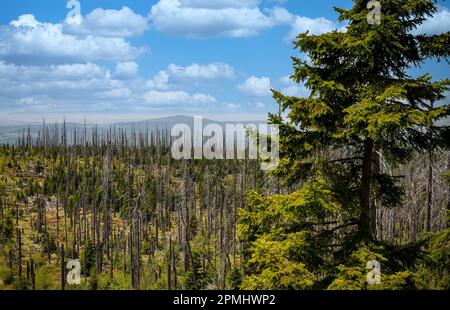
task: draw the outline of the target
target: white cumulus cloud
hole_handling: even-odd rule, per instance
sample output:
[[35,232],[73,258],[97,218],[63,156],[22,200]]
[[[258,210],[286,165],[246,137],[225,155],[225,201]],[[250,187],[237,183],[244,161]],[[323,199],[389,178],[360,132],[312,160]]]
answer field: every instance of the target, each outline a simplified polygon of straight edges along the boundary
[[216,102],[216,98],[210,95],[198,93],[193,95],[183,91],[163,91],[151,90],[144,94],[143,98],[146,103],[152,105],[166,105],[189,104],[201,104],[212,103]]
[[194,81],[207,81],[223,79],[232,79],[235,75],[234,68],[224,63],[212,63],[207,65],[194,64],[184,67],[173,64],[170,64],[166,69],[159,72],[151,79],[147,82],[147,86],[152,89],[163,90],[167,90],[178,84]]
[[300,97],[307,97],[309,96],[311,92],[303,85],[305,84],[298,84],[293,81],[290,76],[283,76],[280,80],[280,82],[283,86],[281,90],[281,93],[287,96]]
[[450,11],[446,8],[442,8],[433,16],[429,18],[422,24],[416,29],[412,32],[415,34],[423,34],[434,35],[439,34],[450,31]]
[[64,63],[73,63],[103,61],[130,61],[135,59],[145,50],[134,47],[128,42],[122,38],[103,37],[90,35],[86,36],[79,36],[64,33],[62,24],[42,23],[36,20],[34,16],[29,14],[20,16],[17,20],[12,21],[9,26],[0,26],[0,58],[4,60],[18,64],[41,64]]
[[9,64],[0,61],[0,79],[4,78],[12,81],[16,81],[24,83],[35,81],[62,80],[94,79],[98,78],[102,78],[106,75],[106,71],[97,65],[92,63],[78,64],[51,65],[49,66],[29,66]]
[[234,110],[241,108],[241,105],[240,105],[233,103],[225,103],[224,106],[229,109]]
[[245,82],[239,85],[238,84],[238,89],[243,92],[249,95],[259,97],[270,96],[271,94],[271,82],[269,78],[267,77],[262,77],[260,78],[253,76],[249,78],[245,81]]
[[282,8],[270,9],[265,14],[258,6],[261,1],[252,0],[242,1],[231,1],[227,0],[217,1],[195,0],[161,0],[153,6],[149,15],[150,20],[154,28],[161,32],[174,35],[198,38],[211,37],[232,37],[236,38],[256,35],[261,31],[275,26],[285,22],[286,10]]
[[143,34],[149,27],[147,18],[135,13],[129,7],[123,7],[121,10],[115,10],[98,8],[94,10],[81,19],[81,23],[79,24],[71,23],[66,20],[63,27],[64,32],[72,34],[93,35],[108,37],[129,37]]
[[195,38],[218,37],[230,37],[237,38],[253,36],[258,34],[262,31],[276,26],[285,25],[292,27],[287,39],[293,39],[300,33],[308,31],[314,34],[320,34],[339,28],[335,23],[325,18],[312,18],[296,15],[279,6],[262,9],[258,6],[263,2],[259,0],[248,0],[244,1],[226,0],[159,0],[152,8],[149,14],[149,18],[154,28],[161,32],[173,35]]
[[287,37],[287,39],[295,39],[299,34],[304,33],[308,31],[311,34],[319,35],[325,33],[338,29],[338,26],[333,22],[323,17],[317,18],[312,18],[301,16],[295,16],[291,24],[291,28],[292,28]]
[[210,8],[214,9],[223,8],[228,8],[232,7],[236,8],[255,7],[263,1],[261,0],[238,0],[240,1],[232,0],[212,0],[214,1],[208,0],[179,0],[180,4],[186,7],[197,8]]
[[125,82],[111,78],[108,70],[93,63],[35,66],[8,64],[0,61],[0,98],[4,98],[0,103],[1,108],[27,105],[36,108],[50,104],[59,109],[68,109],[72,108],[83,109],[88,106],[95,106],[99,107],[106,102],[111,102],[111,100],[127,100],[132,97],[132,93]]
[[133,62],[125,62],[121,63],[118,63],[115,70],[114,75],[116,78],[123,79],[128,79],[136,77],[138,75],[139,67],[137,63]]

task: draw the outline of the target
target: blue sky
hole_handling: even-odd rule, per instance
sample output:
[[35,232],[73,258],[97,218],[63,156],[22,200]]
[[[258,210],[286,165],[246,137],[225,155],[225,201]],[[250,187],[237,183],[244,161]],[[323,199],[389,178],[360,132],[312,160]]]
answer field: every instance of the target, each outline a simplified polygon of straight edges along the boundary
[[[0,123],[25,121],[56,120],[82,121],[84,117],[91,122],[110,122],[128,120],[140,120],[172,115],[199,115],[220,120],[246,120],[265,119],[269,111],[275,111],[276,107],[269,90],[275,88],[300,97],[308,92],[302,85],[296,85],[287,78],[292,72],[290,56],[298,54],[292,48],[291,41],[296,34],[307,30],[318,34],[341,28],[332,6],[351,7],[351,0],[238,0],[79,0],[81,19],[77,21],[66,7],[68,0],[17,0],[12,3],[7,1],[0,1]],[[447,3],[440,1],[438,14],[423,25],[418,31],[430,34],[450,31],[450,14]],[[435,79],[448,78],[448,64],[430,61],[421,69],[432,74]]]

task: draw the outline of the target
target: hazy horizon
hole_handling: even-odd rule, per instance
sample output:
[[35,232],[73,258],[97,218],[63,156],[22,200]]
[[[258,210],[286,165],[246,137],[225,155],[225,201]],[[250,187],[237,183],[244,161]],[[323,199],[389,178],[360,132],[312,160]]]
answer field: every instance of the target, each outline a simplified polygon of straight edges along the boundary
[[153,115],[145,116],[138,116],[127,118],[116,118],[118,119],[111,118],[103,120],[95,120],[88,116],[79,118],[77,117],[68,117],[64,116],[60,117],[50,118],[44,116],[39,120],[36,116],[36,120],[10,121],[0,120],[0,127],[11,126],[24,126],[28,125],[35,126],[40,126],[44,122],[48,124],[55,123],[63,124],[63,122],[77,124],[84,124],[85,122],[89,125],[105,125],[127,123],[133,123],[157,121],[179,118],[188,117],[188,118],[201,117],[205,120],[221,122],[246,122],[250,121],[261,122],[267,121],[267,117],[251,117],[251,115],[242,115],[241,117],[237,117],[234,115],[213,115],[209,116],[181,114],[175,114],[171,115],[165,115],[157,116]]

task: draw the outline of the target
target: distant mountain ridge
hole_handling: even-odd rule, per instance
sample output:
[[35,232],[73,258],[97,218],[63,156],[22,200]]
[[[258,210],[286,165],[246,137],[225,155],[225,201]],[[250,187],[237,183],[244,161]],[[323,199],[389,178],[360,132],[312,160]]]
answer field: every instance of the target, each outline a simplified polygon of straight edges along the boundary
[[[147,130],[150,132],[157,130],[169,130],[178,124],[185,124],[192,128],[194,127],[194,117],[190,116],[178,115],[179,116],[174,116],[131,122],[120,122],[108,124],[99,124],[87,123],[86,127],[89,132],[95,127],[100,130],[104,131],[113,128],[129,131],[133,129],[138,132],[146,132]],[[2,125],[0,122],[0,144],[14,143],[29,129],[33,137],[36,137],[39,131],[42,130],[43,123],[37,124],[38,123],[7,125]],[[203,126],[214,123],[223,127],[227,124],[242,124],[246,125],[251,124],[263,124],[263,121],[217,121],[206,118],[202,119]],[[68,131],[72,131],[75,129],[78,131],[84,129],[85,123],[67,122],[65,124]],[[59,128],[62,128],[64,122],[49,122],[44,125],[49,128],[58,124]]]

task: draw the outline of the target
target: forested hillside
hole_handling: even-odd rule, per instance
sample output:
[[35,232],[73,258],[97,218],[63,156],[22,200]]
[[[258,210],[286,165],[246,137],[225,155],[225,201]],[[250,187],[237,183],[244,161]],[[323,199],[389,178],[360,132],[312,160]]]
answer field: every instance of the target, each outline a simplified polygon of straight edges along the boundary
[[[450,290],[450,108],[448,96],[450,80],[435,80],[420,68],[430,57],[447,66],[450,53],[450,32],[439,35],[415,35],[414,30],[437,11],[436,0],[384,0],[382,23],[368,23],[367,1],[355,0],[351,9],[336,9],[347,30],[316,35],[305,33],[298,36],[294,47],[301,56],[293,57],[293,82],[305,85],[311,96],[298,98],[273,89],[273,96],[279,107],[279,114],[269,114],[269,123],[279,126],[280,163],[274,171],[262,171],[259,159],[192,159],[174,160],[171,151],[173,139],[168,130],[110,127],[101,131],[93,128],[43,124],[34,135],[27,129],[13,143],[0,146],[0,290],[100,290],[157,289],[328,290],[403,289]],[[80,262],[81,283],[74,283],[67,262]]]
[[[62,126],[59,135],[50,135],[52,128],[45,128],[47,140],[24,139],[17,147],[5,146],[0,149],[0,228],[1,235],[0,284],[3,289],[165,289],[296,288],[327,288],[317,281],[322,273],[318,270],[307,270],[284,259],[291,246],[300,246],[306,235],[296,232],[307,227],[319,233],[310,246],[303,248],[298,260],[319,266],[325,262],[317,242],[337,242],[339,234],[333,234],[342,228],[336,225],[341,215],[333,210],[338,204],[320,182],[303,187],[299,184],[283,185],[279,178],[261,171],[258,162],[250,160],[193,160],[178,161],[171,158],[168,141],[159,134],[135,134],[132,138],[121,135],[84,139],[83,131],[79,133],[80,141],[76,144],[66,142]],[[364,285],[366,274],[365,266],[368,260],[376,258],[393,266],[389,271],[402,270],[401,278],[395,279],[401,288],[409,277],[418,288],[445,288],[448,283],[448,233],[446,216],[450,199],[445,176],[450,164],[450,152],[437,151],[424,158],[417,153],[409,163],[395,167],[382,163],[386,172],[401,178],[405,192],[403,206],[397,209],[381,206],[377,212],[377,235],[385,247],[365,247],[345,259],[357,273],[349,279],[345,269],[332,261],[328,262],[336,281],[350,281],[351,285]],[[264,239],[252,244],[248,238],[260,229],[278,233],[282,227],[292,233],[288,248],[280,248],[277,244]],[[66,265],[70,259],[80,259],[82,280],[81,285],[68,285]],[[286,274],[269,275],[268,282],[256,281],[249,273],[255,263],[269,271],[273,268]],[[250,256],[247,249],[250,244],[265,246],[257,256]],[[273,195],[273,203],[262,200],[261,196]],[[329,204],[329,210],[324,211],[319,207],[322,202]],[[313,223],[313,216],[328,216]],[[377,250],[392,256],[381,257]],[[350,222],[341,227],[352,227]]]

